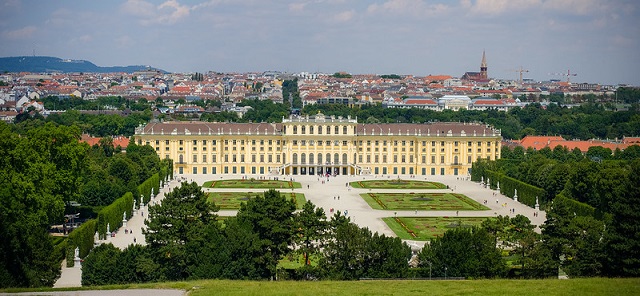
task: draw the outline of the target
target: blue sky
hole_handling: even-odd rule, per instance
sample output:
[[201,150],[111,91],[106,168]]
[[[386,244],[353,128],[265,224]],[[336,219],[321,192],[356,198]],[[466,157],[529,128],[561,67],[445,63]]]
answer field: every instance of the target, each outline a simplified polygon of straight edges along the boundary
[[356,74],[411,74],[415,75],[446,74],[459,77],[466,71],[478,71],[483,50],[486,50],[490,77],[516,79],[518,74],[510,71],[522,66],[530,71],[523,76],[537,80],[566,79],[548,73],[578,73],[571,81],[640,85],[640,0],[466,0],[456,1],[402,0],[372,1],[340,0],[279,1],[255,0],[85,1],[35,1],[1,0],[0,5],[0,56],[42,55],[89,60],[101,66],[142,64],[161,68],[173,72],[241,72],[273,70],[287,71],[328,72],[344,71]]

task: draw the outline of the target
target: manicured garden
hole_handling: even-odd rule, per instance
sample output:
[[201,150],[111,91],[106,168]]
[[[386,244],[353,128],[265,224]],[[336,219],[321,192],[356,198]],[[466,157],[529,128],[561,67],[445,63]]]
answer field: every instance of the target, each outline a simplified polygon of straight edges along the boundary
[[394,232],[399,238],[403,239],[423,241],[430,240],[443,235],[448,230],[461,227],[464,228],[469,228],[475,226],[480,226],[481,223],[491,217],[389,217],[382,219]]
[[[208,197],[208,201],[213,202],[222,210],[235,210],[240,209],[240,204],[257,195],[262,195],[264,192],[207,192]],[[287,192],[283,192],[280,194],[286,196],[284,197],[295,199],[297,209],[302,209],[302,207],[306,201],[304,194],[300,193]]]
[[375,180],[359,181],[351,182],[350,185],[354,188],[363,188],[396,189],[444,189],[448,188],[447,185],[438,182],[426,181],[412,180],[394,179],[390,179],[386,180],[380,179],[382,180]]
[[298,182],[279,180],[270,180],[248,179],[232,179],[228,180],[210,181],[205,182],[202,186],[204,188],[247,188],[270,189],[282,189],[301,188],[301,184]]
[[374,209],[389,210],[431,210],[435,211],[442,210],[460,210],[464,211],[475,210],[490,210],[488,208],[462,194],[450,193],[418,193],[411,192],[407,193],[367,193],[359,195]]

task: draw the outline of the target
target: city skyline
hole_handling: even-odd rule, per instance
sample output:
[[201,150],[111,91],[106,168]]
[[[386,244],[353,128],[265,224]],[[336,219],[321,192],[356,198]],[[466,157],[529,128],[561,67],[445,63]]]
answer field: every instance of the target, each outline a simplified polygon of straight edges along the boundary
[[517,80],[519,67],[529,70],[522,77],[540,81],[554,79],[566,80],[567,76],[550,74],[576,73],[570,78],[572,82],[640,85],[635,69],[640,63],[638,4],[632,1],[568,0],[545,1],[541,0],[508,1],[504,0],[423,1],[417,0],[365,1],[320,0],[316,1],[176,1],[146,1],[134,0],[113,2],[57,1],[29,1],[9,0],[0,5],[0,56],[16,56],[35,55],[88,60],[100,66],[145,64],[172,72],[256,72],[272,70],[291,72],[319,72],[330,73],[343,71],[355,74],[408,74],[420,76],[444,74],[460,77],[467,71],[479,71],[483,49],[486,53],[488,77]]

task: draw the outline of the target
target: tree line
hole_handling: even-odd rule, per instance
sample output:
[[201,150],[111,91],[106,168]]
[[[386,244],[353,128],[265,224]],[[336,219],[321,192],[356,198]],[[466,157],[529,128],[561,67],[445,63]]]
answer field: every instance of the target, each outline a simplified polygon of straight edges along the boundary
[[[0,251],[3,255],[0,261],[0,287],[29,287],[52,286],[60,273],[60,263],[65,255],[65,241],[51,237],[49,233],[51,225],[65,224],[65,214],[80,214],[79,219],[95,218],[99,210],[128,191],[139,197],[138,185],[160,170],[161,162],[154,150],[148,146],[129,145],[125,153],[113,147],[110,137],[91,147],[80,140],[82,131],[76,125],[63,126],[50,122],[34,121],[29,124],[11,125],[0,123],[0,235]],[[82,205],[77,206],[70,201],[76,201]]]
[[638,276],[640,272],[640,239],[637,234],[640,233],[640,169],[640,147],[634,144],[623,151],[614,151],[600,147],[589,149],[585,156],[577,150],[569,151],[565,147],[545,148],[539,151],[527,150],[525,154],[522,148],[503,148],[503,158],[495,161],[482,160],[474,164],[476,172],[495,171],[544,189],[548,196],[540,197],[547,200],[547,219],[542,227],[542,235],[539,242],[548,256],[546,260],[563,269],[571,276]]
[[[83,266],[83,285],[99,285],[136,282],[205,279],[232,279],[355,280],[363,278],[463,277],[470,278],[521,277],[544,277],[557,275],[557,267],[540,260],[545,258],[539,246],[533,243],[538,237],[529,219],[521,215],[511,218],[502,216],[485,221],[480,228],[455,227],[416,253],[398,238],[372,233],[369,229],[359,227],[340,211],[327,218],[323,210],[308,201],[300,212],[295,212],[295,203],[274,190],[266,191],[264,196],[258,195],[244,202],[235,217],[218,217],[216,205],[207,201],[207,196],[197,184],[183,182],[181,186],[168,193],[162,203],[150,207],[145,232],[146,246],[133,245],[121,251],[110,244],[104,244],[94,249],[85,259]],[[515,256],[509,260],[517,261],[517,268],[508,265],[503,255],[504,251]],[[282,260],[299,263],[295,268],[278,267]]]

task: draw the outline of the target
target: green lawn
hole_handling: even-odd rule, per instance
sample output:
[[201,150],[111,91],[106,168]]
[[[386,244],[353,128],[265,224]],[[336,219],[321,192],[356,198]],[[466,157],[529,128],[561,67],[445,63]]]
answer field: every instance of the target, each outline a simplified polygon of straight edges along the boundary
[[361,181],[351,182],[350,185],[354,188],[368,188],[391,189],[445,189],[448,187],[442,183],[429,181],[408,180],[392,179],[387,180],[375,180]]
[[459,227],[465,227],[478,226],[485,220],[491,217],[396,217],[398,218],[389,217],[382,220],[393,230],[396,235],[402,239],[425,241],[441,236],[448,230]]
[[[207,199],[208,201],[212,201],[222,210],[235,210],[240,209],[240,205],[242,202],[246,202],[249,198],[254,197],[259,194],[262,196],[263,192],[209,192]],[[301,209],[306,201],[305,195],[301,193],[285,192],[281,192],[281,194],[288,198],[295,198],[296,204],[296,209]]]
[[489,280],[448,280],[418,281],[396,280],[352,281],[255,281],[206,280],[137,284],[117,285],[94,287],[55,289],[20,289],[0,290],[2,292],[92,290],[137,289],[180,289],[189,292],[189,296],[228,295],[328,295],[334,296],[341,295],[403,295],[407,296],[418,295],[476,295],[480,296],[491,295],[542,295],[546,296],[585,295],[614,295],[618,296],[635,295],[640,291],[640,278],[579,278],[566,280],[551,279],[537,280],[511,280],[507,279]]
[[229,179],[231,180],[208,181],[203,184],[202,187],[207,188],[249,188],[268,189],[301,188],[301,184],[299,182],[295,182],[278,180],[270,180],[240,179]]
[[474,210],[488,210],[490,209],[482,205],[462,194],[448,193],[365,193],[360,195],[373,209],[390,210],[459,210],[465,211]]

